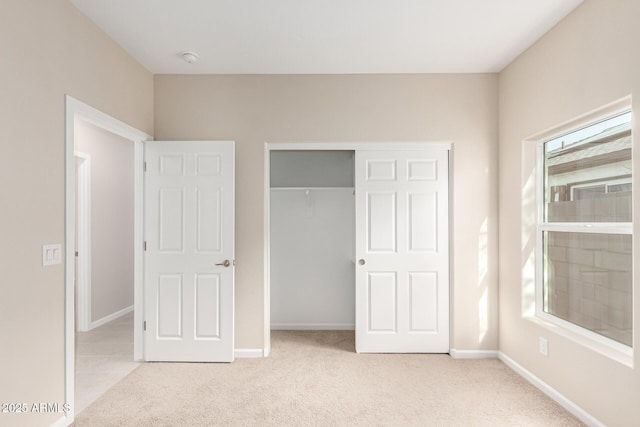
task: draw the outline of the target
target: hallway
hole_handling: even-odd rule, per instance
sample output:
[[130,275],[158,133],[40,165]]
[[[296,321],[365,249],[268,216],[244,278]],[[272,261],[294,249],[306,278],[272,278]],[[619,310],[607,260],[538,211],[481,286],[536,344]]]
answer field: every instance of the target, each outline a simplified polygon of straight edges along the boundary
[[75,411],[77,415],[92,403],[106,391],[133,371],[141,363],[133,361],[133,323],[134,313],[132,312],[88,332],[76,332],[76,372]]

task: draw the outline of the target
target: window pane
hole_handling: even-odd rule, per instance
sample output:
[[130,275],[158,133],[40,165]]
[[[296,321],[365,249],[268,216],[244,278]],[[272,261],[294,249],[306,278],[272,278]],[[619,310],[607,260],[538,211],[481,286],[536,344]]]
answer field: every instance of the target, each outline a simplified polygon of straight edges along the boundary
[[545,312],[626,345],[632,346],[632,235],[586,233],[544,232],[544,279],[543,295]]
[[544,188],[545,210],[545,222],[631,222],[632,207],[631,198],[632,191],[631,180],[632,169],[631,164],[631,113],[621,115],[544,143],[544,160],[545,182]]
[[623,184],[612,184],[607,186],[607,191],[608,193],[619,192],[630,192],[632,187],[630,183],[625,183]]
[[591,199],[599,197],[606,193],[606,188],[603,184],[599,186],[595,186],[580,188],[574,188],[572,196],[573,200],[578,200]]

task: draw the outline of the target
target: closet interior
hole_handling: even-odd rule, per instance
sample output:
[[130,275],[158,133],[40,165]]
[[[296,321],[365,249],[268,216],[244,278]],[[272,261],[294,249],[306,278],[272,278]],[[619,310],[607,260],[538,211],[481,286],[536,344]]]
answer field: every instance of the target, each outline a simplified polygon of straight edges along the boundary
[[354,329],[355,317],[354,236],[355,231],[354,180],[354,151],[272,150],[270,156],[270,267],[271,329]]

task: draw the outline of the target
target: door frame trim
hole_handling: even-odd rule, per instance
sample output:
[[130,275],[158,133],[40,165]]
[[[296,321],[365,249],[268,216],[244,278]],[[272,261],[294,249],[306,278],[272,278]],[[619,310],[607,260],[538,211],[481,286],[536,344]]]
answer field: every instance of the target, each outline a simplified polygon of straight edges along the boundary
[[65,236],[64,244],[65,258],[64,286],[65,298],[64,320],[65,324],[65,402],[70,404],[71,410],[65,414],[64,418],[69,425],[75,418],[75,291],[74,287],[75,227],[75,119],[79,118],[133,142],[135,171],[134,184],[134,360],[143,360],[142,338],[143,296],[143,141],[154,139],[149,135],[94,108],[68,95],[65,95]]
[[[264,357],[268,357],[271,350],[271,339],[270,266],[270,151],[294,150],[299,151],[309,150],[318,151],[326,151],[391,150],[406,150],[439,149],[452,151],[453,143],[449,141],[436,141],[432,142],[363,142],[341,143],[332,142],[318,143],[293,142],[283,143],[264,143],[264,184],[263,191],[264,199],[263,203],[264,209],[263,238],[264,246],[263,253],[264,277],[263,281],[264,285],[264,317],[263,321],[264,327]],[[452,243],[449,248],[449,287],[450,297],[449,301],[450,343],[452,331],[452,282]],[[451,221],[451,197],[452,185],[451,176],[452,172],[451,163],[451,156],[449,156],[449,193],[450,197],[448,217]],[[449,226],[449,237],[453,227]]]
[[75,236],[77,240],[77,275],[76,280],[77,284],[76,319],[78,323],[77,327],[78,331],[89,331],[91,328],[91,190],[91,155],[84,153],[75,151],[75,155],[77,167],[77,192],[76,196],[77,204],[77,235]]

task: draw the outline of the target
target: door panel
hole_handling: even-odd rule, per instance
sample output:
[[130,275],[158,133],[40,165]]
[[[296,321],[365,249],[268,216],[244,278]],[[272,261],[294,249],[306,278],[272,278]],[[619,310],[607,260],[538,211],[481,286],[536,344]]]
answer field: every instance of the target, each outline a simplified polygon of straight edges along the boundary
[[449,256],[448,233],[448,149],[426,149],[413,151],[356,151],[356,257],[359,261],[356,266],[356,348],[358,352],[449,352]]
[[437,331],[438,309],[438,300],[437,295],[438,291],[437,278],[437,273],[424,273],[409,272],[409,279],[410,320],[410,324],[409,331],[413,332],[428,331],[430,332]]
[[212,191],[203,191],[197,188],[196,193],[197,212],[196,229],[197,242],[196,243],[196,251],[200,253],[207,252],[218,252],[221,250],[222,214],[222,194],[220,189],[216,189]]
[[396,182],[396,161],[393,159],[371,159],[366,162],[366,181],[385,181]]
[[396,193],[368,193],[367,208],[367,220],[368,228],[367,233],[368,251],[372,253],[387,253],[396,251],[396,220],[395,216],[396,210]]
[[221,278],[219,274],[202,274],[197,276],[196,281],[196,325],[195,338],[211,338],[220,339],[220,284]]
[[408,252],[436,252],[437,248],[438,227],[437,214],[437,193],[407,193],[408,205],[408,217],[407,221],[408,231]]
[[145,359],[151,361],[184,361],[209,362],[233,360],[234,256],[234,143],[229,141],[163,142],[152,141],[145,144],[145,322]]
[[368,275],[368,293],[369,319],[368,332],[397,332],[397,281],[396,274],[391,272],[370,272]]
[[182,276],[177,274],[160,274],[158,277],[157,306],[158,328],[157,336],[161,338],[182,338],[182,297],[183,289]]
[[158,250],[162,252],[183,252],[184,234],[184,188],[161,188],[159,191],[159,237],[159,243]]

